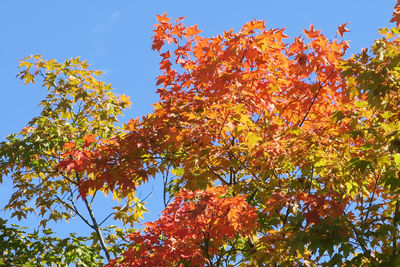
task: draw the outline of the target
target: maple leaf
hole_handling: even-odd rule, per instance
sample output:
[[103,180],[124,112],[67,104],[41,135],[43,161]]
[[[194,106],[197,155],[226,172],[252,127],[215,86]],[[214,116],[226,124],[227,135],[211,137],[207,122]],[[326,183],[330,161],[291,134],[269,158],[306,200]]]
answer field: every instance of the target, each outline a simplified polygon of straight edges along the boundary
[[161,15],[156,15],[156,17],[158,21],[158,22],[162,24],[163,23],[168,23],[170,20],[171,19],[166,16],[166,12],[165,12]]
[[314,26],[313,24],[310,24],[310,27],[308,31],[304,29],[303,31],[305,34],[307,38],[312,39],[316,37],[320,34],[321,30],[315,31]]
[[68,150],[70,150],[76,146],[75,142],[68,142],[63,145],[63,149]]
[[320,221],[320,216],[317,210],[315,209],[312,210],[307,212],[303,214],[306,219],[306,227],[310,225],[311,224],[318,224]]
[[124,103],[129,105],[131,103],[130,101],[130,97],[125,95],[126,94],[124,94],[120,95],[121,104],[122,103]]
[[346,23],[338,26],[338,30],[337,32],[343,39],[343,33],[346,32],[350,32],[350,31],[347,27],[346,29],[346,25],[350,24],[348,23]]
[[96,136],[94,135],[85,135],[84,138],[84,143],[85,141],[84,146],[86,147],[93,143],[97,141],[96,138]]
[[153,40],[152,49],[155,50],[160,51],[164,44],[164,41],[160,39],[155,39]]
[[73,159],[69,158],[68,159],[62,160],[58,165],[59,168],[66,171],[68,173],[76,167],[75,161]]
[[390,21],[392,23],[396,23],[396,25],[397,27],[400,23],[400,0],[398,0],[394,8],[393,14],[392,17]]
[[197,30],[197,25],[193,25],[195,26],[187,27],[186,30],[186,36],[189,37],[196,35],[202,31],[198,29]]

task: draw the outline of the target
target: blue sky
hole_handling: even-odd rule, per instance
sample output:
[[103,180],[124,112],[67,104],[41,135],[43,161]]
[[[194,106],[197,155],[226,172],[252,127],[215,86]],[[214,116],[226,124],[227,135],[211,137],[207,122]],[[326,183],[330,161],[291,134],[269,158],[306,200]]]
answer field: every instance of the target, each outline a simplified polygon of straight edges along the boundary
[[[350,41],[349,55],[371,45],[377,37],[377,29],[388,26],[395,0],[380,1],[372,0],[338,0],[332,1],[310,0],[296,1],[256,0],[238,1],[234,0],[172,1],[151,0],[145,1],[84,1],[80,0],[58,1],[42,0],[44,1],[0,1],[1,58],[0,73],[1,80],[0,109],[0,141],[9,134],[20,131],[32,117],[39,113],[37,106],[46,91],[38,86],[25,86],[15,77],[18,72],[18,60],[32,54],[41,54],[46,58],[61,61],[71,57],[79,56],[92,64],[92,68],[105,71],[104,80],[113,85],[117,93],[129,95],[134,105],[126,114],[123,121],[152,112],[151,104],[157,101],[155,79],[158,75],[159,56],[151,48],[151,39],[153,26],[156,22],[155,15],[165,13],[174,19],[184,15],[186,25],[198,24],[199,29],[203,30],[202,35],[212,36],[233,28],[237,30],[245,23],[253,19],[264,19],[268,28],[286,28],[286,34],[292,37],[300,35],[303,28],[309,28],[311,23],[329,37],[334,38],[338,25],[349,22],[350,33],[345,33],[345,38]],[[148,207],[152,213],[145,218],[153,220],[159,215],[162,199],[159,193],[160,186],[157,182],[152,182],[144,190],[144,195],[154,186],[154,192]],[[4,206],[12,189],[6,179],[5,184],[0,186],[0,206]],[[0,217],[7,217],[5,213],[0,213]]]

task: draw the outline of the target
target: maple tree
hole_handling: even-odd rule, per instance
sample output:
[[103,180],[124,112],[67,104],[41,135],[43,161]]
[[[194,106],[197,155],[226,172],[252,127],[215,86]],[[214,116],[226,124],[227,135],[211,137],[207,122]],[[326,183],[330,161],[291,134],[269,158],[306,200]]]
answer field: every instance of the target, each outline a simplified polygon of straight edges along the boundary
[[[160,101],[155,104],[153,113],[131,120],[121,129],[114,128],[115,118],[128,103],[127,98],[101,97],[105,92],[104,83],[99,85],[85,69],[70,73],[69,62],[54,67],[54,62],[35,57],[36,63],[22,62],[26,69],[19,75],[28,83],[45,69],[45,84],[57,92],[72,93],[53,109],[61,116],[53,120],[57,127],[71,124],[57,121],[83,118],[84,122],[57,134],[43,151],[18,155],[7,147],[33,144],[37,138],[54,134],[45,119],[37,120],[21,132],[22,140],[12,136],[0,151],[8,159],[2,166],[3,173],[12,172],[14,181],[31,183],[32,177],[50,177],[54,188],[49,197],[65,192],[70,185],[79,190],[79,199],[86,202],[98,192],[111,193],[120,198],[137,204],[129,210],[114,214],[128,224],[136,221],[144,209],[134,196],[136,188],[158,174],[163,176],[165,209],[158,220],[146,223],[144,229],[127,234],[129,240],[124,247],[115,251],[116,258],[108,262],[109,266],[226,266],[238,264],[245,266],[375,266],[400,264],[399,228],[400,220],[400,98],[399,93],[400,27],[380,29],[381,37],[372,46],[349,58],[343,59],[349,44],[343,39],[347,23],[338,26],[339,39],[330,40],[312,25],[300,37],[288,38],[282,29],[267,29],[263,21],[254,20],[245,24],[239,32],[228,31],[215,37],[201,37],[197,26],[184,26],[182,17],[173,21],[164,14],[157,17],[153,39],[153,49],[161,54],[160,75],[157,80]],[[89,114],[69,116],[66,111],[91,90],[97,90],[95,99],[113,102],[114,108],[84,98]],[[26,213],[26,203],[12,201],[26,196],[18,190],[8,207],[23,217]],[[391,22],[400,23],[397,3]],[[60,71],[67,77],[53,84]],[[47,195],[44,188],[38,195],[39,200]],[[32,75],[29,69],[33,66],[37,67]],[[82,66],[78,59],[71,63]],[[27,174],[15,170],[28,170]]]
[[[17,75],[27,84],[40,82],[48,91],[47,97],[38,105],[42,108],[41,114],[30,121],[26,127],[16,134],[12,134],[7,137],[8,141],[0,142],[0,172],[1,176],[10,174],[14,187],[13,194],[4,209],[12,212],[11,216],[20,220],[33,213],[40,218],[39,226],[46,228],[48,221],[67,221],[78,216],[94,232],[85,240],[94,242],[89,248],[99,254],[101,250],[107,260],[119,254],[123,249],[125,244],[124,237],[130,230],[105,224],[110,217],[126,225],[132,226],[145,210],[142,201],[132,195],[115,193],[114,198],[118,199],[120,203],[114,203],[115,207],[110,207],[109,214],[102,214],[103,218],[96,216],[93,207],[98,191],[92,191],[92,198],[79,198],[77,193],[80,181],[84,176],[77,172],[71,173],[60,168],[63,153],[72,145],[76,147],[96,147],[97,138],[110,138],[118,135],[121,130],[116,125],[118,116],[122,114],[122,110],[130,105],[129,97],[124,95],[118,96],[113,93],[111,86],[99,80],[96,76],[100,76],[101,72],[88,69],[89,65],[78,58],[70,59],[62,63],[52,60],[46,60],[37,54],[26,58],[20,62],[20,67],[24,69]],[[19,265],[23,262],[8,262]],[[97,266],[96,261],[91,264]]]
[[76,234],[70,234],[68,238],[62,238],[54,237],[51,229],[44,229],[30,233],[26,233],[26,230],[17,225],[7,226],[5,220],[0,219],[0,264],[3,266],[52,266],[55,262],[59,266],[69,266],[72,262],[78,266],[90,266],[101,265],[103,261],[97,250],[93,250],[90,246],[86,245],[85,238],[76,236]]
[[[82,150],[70,150],[64,164],[76,169],[83,164],[95,178],[82,181],[80,191],[85,196],[88,189],[99,189],[106,185],[112,189],[127,192],[151,176],[171,170],[175,177],[166,181],[166,193],[174,197],[180,188],[210,192],[219,184],[230,188],[235,196],[242,196],[241,203],[229,207],[236,217],[251,218],[252,222],[224,222],[229,213],[219,213],[217,207],[208,207],[195,218],[201,220],[203,216],[220,215],[212,219],[215,229],[219,224],[227,229],[223,237],[196,225],[200,222],[182,223],[193,230],[178,235],[174,231],[182,228],[180,219],[168,220],[178,217],[182,211],[167,208],[162,218],[154,224],[147,225],[143,236],[137,233],[131,235],[134,247],[126,252],[116,265],[152,266],[152,258],[162,262],[201,265],[205,263],[211,266],[238,261],[269,264],[278,262],[282,264],[301,263],[313,253],[318,259],[343,241],[334,238],[346,239],[348,230],[344,223],[345,209],[350,200],[343,188],[335,187],[328,169],[324,165],[334,152],[326,153],[328,148],[348,145],[339,141],[348,124],[344,119],[340,125],[333,117],[350,112],[354,106],[345,90],[347,84],[341,75],[342,58],[348,46],[345,41],[329,40],[312,26],[305,33],[305,40],[298,36],[291,44],[281,29],[266,29],[262,21],[250,21],[237,33],[230,31],[213,38],[201,38],[196,26],[184,28],[181,17],[173,23],[164,15],[159,17],[152,48],[161,52],[160,69],[164,72],[158,79],[160,101],[155,106],[154,112],[139,120],[131,121],[126,128],[129,132],[120,138],[108,141],[97,149],[84,150],[90,155],[83,163],[77,156]],[[180,258],[175,254],[183,247],[175,239],[197,238],[189,256],[183,251]],[[239,207],[249,205],[258,210],[258,217],[250,216]],[[228,229],[234,225],[237,230],[233,238]],[[198,204],[191,202],[195,211]],[[160,246],[166,246],[169,251],[164,251]],[[174,48],[165,47],[166,42]],[[325,234],[316,235],[317,230]],[[214,246],[208,246],[209,239]]]

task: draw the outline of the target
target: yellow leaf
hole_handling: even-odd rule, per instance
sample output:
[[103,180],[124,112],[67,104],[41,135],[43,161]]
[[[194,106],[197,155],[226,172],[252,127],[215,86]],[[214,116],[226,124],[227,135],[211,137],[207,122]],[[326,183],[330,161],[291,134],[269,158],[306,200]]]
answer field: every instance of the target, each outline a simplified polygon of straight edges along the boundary
[[247,135],[246,140],[247,138],[248,147],[251,149],[255,147],[257,144],[258,146],[259,141],[263,140],[262,139],[261,137],[256,134],[252,132],[249,132]]

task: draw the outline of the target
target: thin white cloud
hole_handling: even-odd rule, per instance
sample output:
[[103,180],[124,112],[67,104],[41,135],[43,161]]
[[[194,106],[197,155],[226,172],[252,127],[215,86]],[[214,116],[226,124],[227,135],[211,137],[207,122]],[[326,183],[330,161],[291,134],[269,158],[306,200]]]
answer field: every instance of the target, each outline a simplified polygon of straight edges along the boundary
[[100,54],[105,54],[107,50],[106,49],[105,47],[100,47],[102,48],[97,48],[95,51],[95,53],[99,55]]
[[100,23],[94,26],[92,30],[95,34],[101,34],[108,31],[112,29],[114,22],[115,21],[120,17],[121,13],[120,11],[115,11],[108,16],[103,23]]
[[111,14],[109,18],[112,20],[114,20],[118,19],[121,14],[121,12],[119,11],[115,11],[115,12]]
[[93,27],[93,32],[97,34],[100,34],[105,32],[109,30],[110,29],[112,28],[109,25],[105,24],[99,24]]

